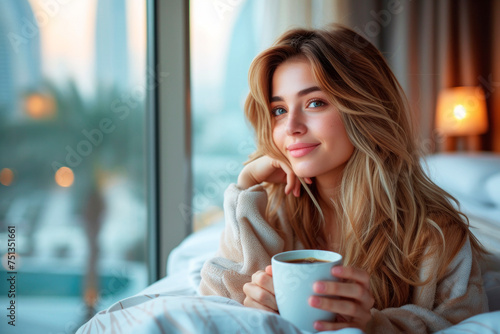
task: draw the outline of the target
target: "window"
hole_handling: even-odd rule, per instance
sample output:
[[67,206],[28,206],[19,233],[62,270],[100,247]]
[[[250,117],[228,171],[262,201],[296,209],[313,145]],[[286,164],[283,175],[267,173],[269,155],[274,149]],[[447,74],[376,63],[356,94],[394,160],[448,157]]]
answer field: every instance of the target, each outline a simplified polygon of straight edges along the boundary
[[[149,78],[146,63],[146,1],[126,0],[67,1],[19,0],[0,2],[0,160],[0,251],[3,256],[3,271],[0,295],[1,314],[0,333],[11,329],[6,320],[7,308],[14,299],[16,307],[16,330],[20,333],[72,333],[89,317],[119,299],[137,293],[148,284],[147,252],[148,212],[146,171],[154,161],[148,155],[150,142],[146,132],[147,121],[146,97]],[[9,285],[3,277],[14,271],[15,297],[8,297]],[[14,252],[15,267],[9,267],[8,256]],[[15,239],[14,247],[8,247],[8,239]]]
[[258,52],[251,23],[253,6],[252,1],[214,1],[192,0],[190,9],[191,47],[191,63],[193,166],[193,198],[192,205],[194,216],[193,222],[195,231],[221,219],[223,194],[228,185],[235,182],[249,154],[255,150],[254,139],[252,132],[246,123],[243,112],[244,101],[248,93],[247,74],[251,62]]

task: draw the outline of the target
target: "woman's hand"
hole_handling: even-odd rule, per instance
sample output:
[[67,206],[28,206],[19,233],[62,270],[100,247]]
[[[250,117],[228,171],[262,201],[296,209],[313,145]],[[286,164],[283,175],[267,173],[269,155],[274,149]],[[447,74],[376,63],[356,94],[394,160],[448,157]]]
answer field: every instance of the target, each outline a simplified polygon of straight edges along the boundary
[[309,297],[309,304],[314,307],[326,310],[337,314],[337,322],[331,322],[317,321],[314,325],[316,329],[321,331],[328,330],[336,330],[348,327],[359,328],[364,331],[371,318],[371,313],[370,311],[374,304],[374,299],[370,291],[369,276],[366,271],[351,267],[335,266],[332,270],[332,275],[339,278],[340,282],[324,281],[316,282],[313,287],[314,291],[319,294],[340,297],[337,299],[327,297],[313,296]]
[[[299,179],[288,165],[278,160],[274,160],[268,156],[262,156],[251,162],[244,167],[239,176],[237,184],[240,189],[246,189],[252,186],[263,182],[278,183],[286,183],[285,192],[288,195],[291,191],[296,197],[300,196],[300,190],[301,184]],[[312,182],[310,178],[304,178],[306,183],[311,184]]]
[[244,306],[261,309],[272,312],[278,313],[272,277],[272,267],[270,265],[265,268],[265,271],[260,270],[252,275],[252,281],[243,285],[243,290],[246,296],[243,302]]

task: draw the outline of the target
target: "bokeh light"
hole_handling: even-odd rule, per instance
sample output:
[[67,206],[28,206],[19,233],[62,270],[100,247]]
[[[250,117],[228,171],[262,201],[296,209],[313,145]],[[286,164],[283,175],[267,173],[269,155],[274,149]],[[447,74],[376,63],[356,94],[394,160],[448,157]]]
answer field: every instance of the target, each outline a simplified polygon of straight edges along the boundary
[[55,174],[55,180],[58,185],[62,187],[69,187],[73,184],[74,180],[74,174],[72,170],[70,168],[66,167],[60,167]]
[[27,96],[25,100],[25,109],[27,114],[31,117],[35,119],[40,119],[53,117],[55,113],[55,101],[51,96],[39,94],[32,94]]
[[0,172],[0,184],[4,185],[5,186],[10,186],[12,183],[14,179],[14,174],[12,170],[8,168],[3,168]]

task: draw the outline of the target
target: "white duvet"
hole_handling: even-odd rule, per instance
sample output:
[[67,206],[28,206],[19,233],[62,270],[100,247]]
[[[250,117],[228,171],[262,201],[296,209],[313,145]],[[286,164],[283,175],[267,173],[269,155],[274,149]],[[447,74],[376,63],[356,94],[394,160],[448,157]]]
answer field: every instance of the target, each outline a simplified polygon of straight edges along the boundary
[[[222,334],[245,333],[253,334],[264,333],[302,334],[309,333],[298,329],[278,315],[255,309],[245,307],[234,301],[227,298],[212,296],[199,296],[196,291],[200,281],[199,272],[205,259],[211,257],[216,250],[222,225],[218,224],[191,236],[172,252],[169,259],[167,277],[150,286],[139,294],[119,301],[107,309],[100,312],[78,330],[77,334],[98,333],[138,333],[142,334],[171,333],[218,333]],[[457,334],[469,333],[486,334],[500,334],[500,310],[475,316],[438,333]],[[363,332],[356,329],[344,329],[333,333],[342,334],[359,334]],[[493,278],[500,279],[500,273]],[[491,294],[490,298],[500,298]]]

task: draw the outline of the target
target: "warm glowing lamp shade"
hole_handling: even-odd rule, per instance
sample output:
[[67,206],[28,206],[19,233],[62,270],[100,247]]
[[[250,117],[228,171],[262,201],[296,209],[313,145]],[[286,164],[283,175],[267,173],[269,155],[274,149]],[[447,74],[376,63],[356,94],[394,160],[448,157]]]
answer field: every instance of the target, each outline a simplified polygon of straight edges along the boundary
[[485,97],[483,90],[479,87],[453,87],[441,91],[438,98],[436,118],[436,127],[440,134],[451,136],[462,136],[477,135],[487,132],[488,126]]

